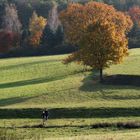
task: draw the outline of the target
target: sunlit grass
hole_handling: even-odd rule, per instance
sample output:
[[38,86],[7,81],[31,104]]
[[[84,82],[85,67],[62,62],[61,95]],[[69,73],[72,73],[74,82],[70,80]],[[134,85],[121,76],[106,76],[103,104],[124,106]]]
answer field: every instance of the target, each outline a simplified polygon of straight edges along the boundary
[[[50,118],[47,124],[48,127],[55,126],[54,128],[43,128],[29,129],[17,128],[19,135],[24,136],[30,137],[35,134],[42,135],[45,137],[62,137],[80,135],[93,135],[94,133],[101,132],[104,134],[105,131],[111,132],[116,130],[111,128],[107,129],[99,129],[95,130],[88,128],[93,124],[98,123],[109,122],[107,123],[116,122],[134,122],[132,121],[140,122],[140,87],[127,85],[123,86],[111,85],[103,85],[98,83],[97,79],[95,79],[96,72],[85,71],[85,67],[73,63],[69,65],[63,65],[62,60],[68,55],[61,55],[59,56],[50,56],[22,58],[2,59],[0,61],[0,127],[16,127],[33,126],[41,124],[41,112],[43,108],[48,108],[51,113]],[[104,74],[107,75],[123,74],[140,76],[140,67],[139,63],[140,59],[140,49],[134,49],[130,51],[130,55],[123,63],[119,65],[115,65],[111,66],[111,68],[104,70]],[[123,139],[117,132],[116,136],[117,136]],[[77,126],[84,126],[82,128]],[[63,126],[67,126],[64,129]]]

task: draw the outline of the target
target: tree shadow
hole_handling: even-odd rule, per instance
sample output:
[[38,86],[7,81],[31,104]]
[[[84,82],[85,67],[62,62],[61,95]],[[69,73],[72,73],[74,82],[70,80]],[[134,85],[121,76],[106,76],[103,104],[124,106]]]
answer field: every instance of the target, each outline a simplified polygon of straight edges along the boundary
[[11,105],[16,104],[27,101],[27,100],[38,97],[36,96],[32,97],[15,97],[3,99],[0,99],[0,107],[8,106]]
[[[136,99],[140,99],[140,94],[134,95],[122,96],[124,95],[118,96],[120,95],[114,95],[114,90],[129,89],[134,89],[139,91],[140,89],[139,82],[140,84],[140,76],[134,75],[120,75],[108,76],[106,75],[104,79],[104,82],[102,83],[98,82],[100,81],[99,78],[98,74],[94,74],[92,73],[84,79],[83,80],[83,85],[78,89],[85,92],[90,92],[95,93],[99,92],[100,96],[104,99],[116,99],[121,100]],[[116,78],[111,78],[114,77]]]
[[135,86],[140,87],[140,75],[123,75],[119,74],[117,75],[105,76],[103,83],[103,84],[108,85],[122,85],[120,86],[124,85],[131,86]]
[[105,75],[104,78],[104,80],[101,84],[100,82],[98,73],[94,74],[92,73],[84,79],[82,80],[83,84],[80,88],[80,90],[85,91],[90,91],[88,92],[97,91],[103,91],[105,89],[134,89],[132,88],[137,89],[139,90],[140,84],[140,75],[113,75],[109,76]]
[[49,62],[56,62],[61,60],[44,60],[40,61],[36,61],[32,62],[28,63],[30,62],[24,63],[13,65],[11,65],[0,67],[0,70],[5,70],[9,69],[20,68],[22,65],[24,67],[33,65],[46,63]]
[[[121,117],[140,117],[140,108],[110,108],[106,107],[108,108],[59,108],[49,109],[49,119],[56,119],[73,118],[104,118]],[[44,109],[38,108],[28,108],[26,109],[0,109],[0,119],[13,119],[26,118],[37,119],[41,119],[42,110]]]
[[59,77],[54,77],[40,78],[33,79],[29,80],[19,81],[14,82],[4,83],[0,84],[0,89],[9,88],[18,87],[30,85],[39,84],[48,82],[52,82],[53,81],[65,79],[65,76],[57,76]]
[[51,82],[64,79],[68,77],[69,76],[77,74],[83,72],[83,70],[77,70],[79,71],[75,71],[68,75],[55,76],[42,78],[31,79],[27,80],[20,81],[5,83],[0,83],[0,89],[10,88],[17,87],[25,86],[30,85],[39,84],[49,82]]

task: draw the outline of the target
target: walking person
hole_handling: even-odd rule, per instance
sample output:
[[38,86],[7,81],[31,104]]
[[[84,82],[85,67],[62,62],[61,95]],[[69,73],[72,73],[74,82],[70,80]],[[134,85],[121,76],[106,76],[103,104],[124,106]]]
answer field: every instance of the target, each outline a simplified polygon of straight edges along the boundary
[[45,111],[44,109],[42,113],[43,125],[45,124],[45,121],[47,121],[49,116],[49,112],[46,108]]

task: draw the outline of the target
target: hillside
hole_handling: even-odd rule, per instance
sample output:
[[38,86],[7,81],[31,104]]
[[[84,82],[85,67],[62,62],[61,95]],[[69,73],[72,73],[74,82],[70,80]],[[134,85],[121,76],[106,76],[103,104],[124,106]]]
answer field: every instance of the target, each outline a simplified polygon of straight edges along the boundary
[[[87,68],[73,63],[69,65],[62,64],[62,59],[66,57],[66,55],[61,55],[59,56],[54,56],[32,57],[23,58],[1,59],[0,62],[0,118],[0,127],[20,127],[15,130],[22,136],[30,137],[42,134],[45,137],[57,137],[81,135],[89,135],[101,133],[113,133],[113,131],[119,133],[117,128],[92,129],[90,128],[93,124],[100,123],[135,122],[140,123],[140,86],[130,85],[102,85],[98,83],[97,72],[86,71]],[[140,67],[139,63],[140,57],[140,49],[130,50],[130,56],[125,60],[123,64],[112,66],[104,71],[105,75],[121,75],[136,76],[140,82]],[[48,128],[36,128],[41,122],[40,117],[43,108],[48,108],[50,111],[50,118],[48,124],[47,123]],[[127,133],[131,130],[121,130],[123,132]],[[28,129],[24,129],[25,125]],[[33,130],[29,128],[33,126]]]

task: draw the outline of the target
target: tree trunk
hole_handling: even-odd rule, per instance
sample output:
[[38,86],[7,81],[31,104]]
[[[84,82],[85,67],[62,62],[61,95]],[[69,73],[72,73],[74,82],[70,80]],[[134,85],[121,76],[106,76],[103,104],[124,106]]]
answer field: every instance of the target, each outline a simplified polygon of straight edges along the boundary
[[103,80],[103,69],[101,67],[100,72],[100,81],[102,84]]

